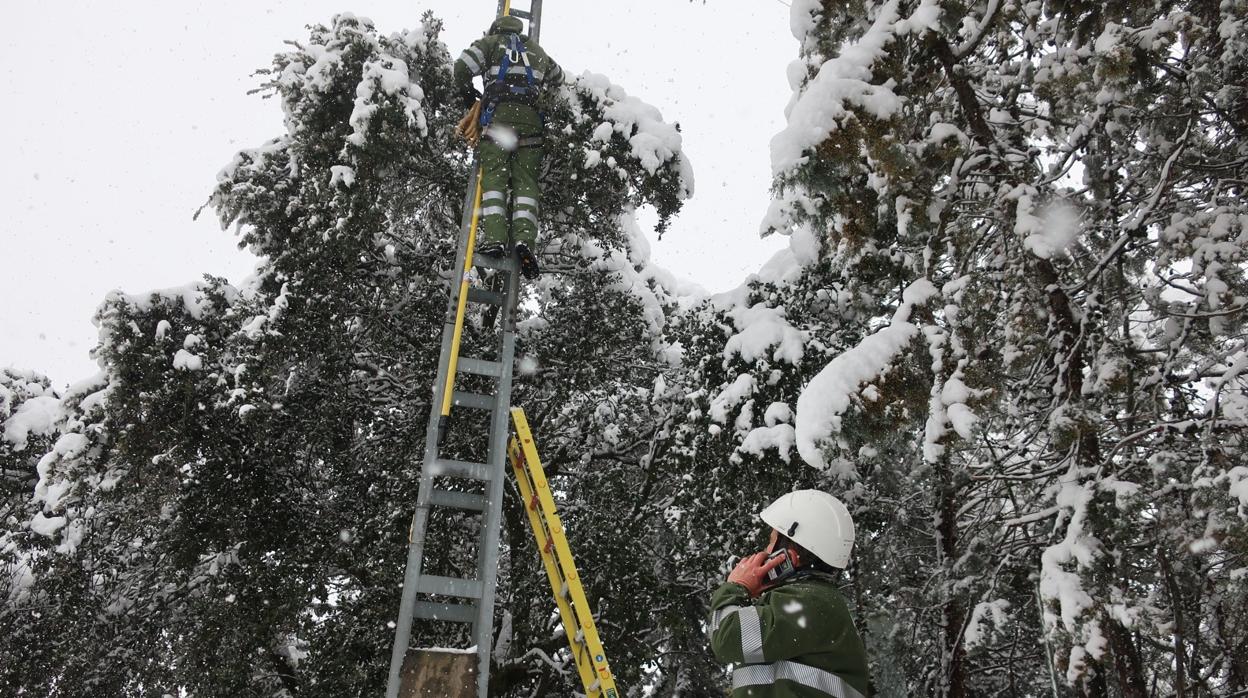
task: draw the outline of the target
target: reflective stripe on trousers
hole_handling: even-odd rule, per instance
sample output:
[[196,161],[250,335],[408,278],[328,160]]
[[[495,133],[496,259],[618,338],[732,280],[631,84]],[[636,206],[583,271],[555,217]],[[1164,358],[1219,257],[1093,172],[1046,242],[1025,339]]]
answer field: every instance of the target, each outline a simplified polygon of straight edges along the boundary
[[537,209],[539,204],[538,200],[534,197],[524,196],[520,195],[515,198],[515,204],[518,206],[524,206]]
[[786,680],[808,688],[814,689],[834,698],[864,698],[863,695],[838,676],[830,672],[807,665],[789,661],[778,661],[770,664],[756,664],[741,666],[733,671],[732,686],[734,690],[745,687],[771,685],[780,680]]

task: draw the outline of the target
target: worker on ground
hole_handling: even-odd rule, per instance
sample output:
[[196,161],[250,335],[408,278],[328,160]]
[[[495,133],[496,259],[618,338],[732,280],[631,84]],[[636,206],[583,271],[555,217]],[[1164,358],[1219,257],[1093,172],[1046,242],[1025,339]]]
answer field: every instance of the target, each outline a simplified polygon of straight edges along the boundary
[[845,504],[832,495],[814,490],[799,490],[780,497],[762,512],[759,518],[771,528],[768,548],[743,559],[712,596],[709,628],[713,653],[720,661],[733,664],[731,698],[865,698],[869,695],[866,650],[835,582],[849,561],[854,539],[854,524]]
[[[479,110],[479,132],[469,135],[470,142],[480,135],[479,158],[482,171],[481,221],[484,239],[476,254],[496,257],[506,255],[509,230],[522,273],[532,279],[540,272],[535,254],[540,200],[539,176],[543,154],[543,130],[542,97],[564,81],[563,71],[537,43],[522,35],[524,24],[517,17],[503,16],[494,21],[486,35],[467,48],[454,64],[454,77],[466,109]],[[483,95],[472,84],[475,76],[481,76],[484,84]],[[511,212],[508,218],[509,193]]]

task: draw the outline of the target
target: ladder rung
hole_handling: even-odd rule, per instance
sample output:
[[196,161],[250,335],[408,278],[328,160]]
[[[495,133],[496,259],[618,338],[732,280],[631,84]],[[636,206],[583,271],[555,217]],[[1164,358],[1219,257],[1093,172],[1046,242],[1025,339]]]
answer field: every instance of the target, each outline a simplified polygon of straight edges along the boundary
[[474,256],[473,262],[474,266],[510,272],[516,271],[517,263],[514,254],[510,254],[504,257],[486,256]]
[[486,507],[486,500],[483,495],[435,489],[430,492],[430,503],[436,506],[476,511],[484,511]]
[[494,409],[498,401],[495,396],[455,391],[452,397],[453,404],[457,406],[490,411]]
[[482,581],[433,575],[422,575],[417,582],[417,592],[421,593],[477,599],[482,598]]
[[504,303],[504,294],[499,292],[491,291],[474,287],[470,287],[468,291],[468,301],[475,303],[480,303],[493,305],[501,307]]
[[513,9],[510,11],[510,15],[522,19],[530,19],[532,14],[528,11]]
[[431,477],[455,477],[487,481],[492,480],[494,469],[487,464],[466,462],[453,460],[437,459],[426,465],[426,469]]
[[413,617],[429,620],[468,623],[475,622],[477,615],[477,608],[472,605],[451,604],[417,601],[414,607]]
[[484,360],[467,357],[459,357],[457,365],[458,371],[472,374],[496,377],[500,377],[502,373],[502,365],[500,362]]

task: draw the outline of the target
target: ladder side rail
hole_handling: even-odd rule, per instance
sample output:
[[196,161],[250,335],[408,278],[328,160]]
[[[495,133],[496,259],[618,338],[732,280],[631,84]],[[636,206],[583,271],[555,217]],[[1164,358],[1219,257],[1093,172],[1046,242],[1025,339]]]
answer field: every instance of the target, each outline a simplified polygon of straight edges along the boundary
[[593,614],[588,604],[563,527],[524,413],[521,408],[512,408],[512,417],[519,435],[527,467],[545,519],[548,523],[556,558],[559,562],[580,626],[587,649],[592,657],[605,695],[610,696],[615,694],[615,685],[595,623]]
[[493,612],[497,579],[502,516],[502,502],[506,477],[507,443],[510,436],[510,405],[515,349],[515,319],[519,293],[519,272],[514,268],[506,274],[506,290],[504,306],[500,310],[498,322],[501,330],[500,362],[504,368],[497,382],[496,403],[491,417],[488,464],[494,474],[487,486],[487,500],[478,555],[478,579],[482,581],[484,592],[478,604],[478,618],[474,628],[479,660],[478,681],[478,694],[480,698],[487,698],[493,634]]
[[550,524],[550,531],[556,558],[560,563],[564,577],[569,585],[577,615],[582,619],[582,630],[586,631],[586,640],[594,652],[600,654],[601,645],[592,621],[593,615],[588,605],[571,550],[562,525],[552,493],[537,455],[535,446],[531,439],[526,446],[526,462],[531,474],[543,515]]
[[[553,497],[537,462],[540,478],[535,478],[535,487],[543,517],[547,518],[547,526],[552,547],[551,554],[560,570],[563,585],[566,585],[568,598],[572,608],[578,634],[583,644],[583,651],[591,660],[603,690],[616,688],[587,598],[580,580],[561,522],[553,508]],[[534,468],[533,461],[527,467]]]
[[[425,452],[418,491],[416,507],[409,530],[409,546],[387,685],[386,698],[397,698],[400,689],[402,666],[408,650],[416,602],[418,581],[422,569],[425,532],[428,520],[432,481],[427,465],[438,458],[439,409],[449,369],[455,321],[455,314],[460,290],[452,277],[443,334],[437,377],[435,381],[426,436]],[[474,185],[480,178],[480,162],[474,155],[466,192],[460,232],[457,237],[457,249],[454,269],[463,269],[467,255],[466,241],[479,200],[479,192]]]
[[531,7],[529,11],[530,16],[529,25],[529,35],[532,41],[540,44],[541,18],[541,12],[542,0],[531,0]]
[[532,484],[525,467],[523,453],[517,440],[513,438],[511,444],[511,462],[526,514],[535,537],[539,554],[543,562],[570,649],[587,696],[593,696],[592,687],[596,680],[593,667],[583,652],[578,650],[576,636],[580,623],[570,602],[563,592],[564,580],[558,563],[552,555],[553,548],[548,547],[550,541],[539,507],[530,505],[536,502]]
[[438,371],[433,386],[433,399],[425,446],[425,464],[431,462],[438,457],[439,435],[442,425],[440,406],[444,406],[449,393],[453,391],[454,372],[451,353],[456,349],[454,335],[462,329],[462,316],[459,309],[464,306],[467,294],[463,283],[471,258],[471,239],[474,235],[480,206],[482,171],[479,157],[474,150],[472,166],[467,180],[459,233],[457,237],[455,262],[452,268],[454,274],[448,281],[448,299]]
[[[528,34],[531,40],[540,44],[541,16],[541,12],[542,0],[531,0],[530,8],[527,13],[529,21]],[[500,17],[513,14],[511,4],[512,6],[512,0],[499,0],[497,15]]]
[[441,365],[437,383],[442,386],[439,402],[440,408],[435,444],[439,445],[444,437],[450,418],[461,343],[475,242],[480,220],[480,203],[482,194],[483,178],[479,160],[474,157],[474,176],[470,182],[468,200],[472,201],[465,209],[466,232],[461,232],[455,267],[458,278],[451,279],[452,293],[452,335],[449,353],[441,357],[441,363],[445,364],[445,376]]
[[423,556],[423,537],[428,518],[429,508],[426,501],[422,507],[421,499],[428,488],[427,483],[431,481],[422,476],[418,503],[409,528],[409,545],[400,604],[399,615],[396,625],[386,692],[386,698],[398,698],[400,688],[402,667],[408,648],[416,603],[417,587]]
[[[469,249],[466,244],[471,233],[479,206],[481,194],[478,189],[483,174],[479,156],[474,149],[472,164],[467,178],[460,227],[457,236],[455,262],[452,268],[463,272],[467,267]],[[451,277],[449,288],[446,317],[448,324],[453,321],[458,302],[456,281],[463,277]],[[435,382],[435,389],[440,385]]]

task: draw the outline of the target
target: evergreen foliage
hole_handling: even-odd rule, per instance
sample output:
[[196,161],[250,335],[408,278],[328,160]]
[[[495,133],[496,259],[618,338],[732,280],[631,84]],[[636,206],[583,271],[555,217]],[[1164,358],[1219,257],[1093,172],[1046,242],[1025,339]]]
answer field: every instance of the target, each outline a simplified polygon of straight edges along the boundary
[[[100,377],[58,399],[43,379],[4,373],[4,420],[36,400],[47,400],[57,419],[26,439],[4,441],[6,527],[3,550],[7,581],[1,682],[13,693],[35,695],[375,695],[383,689],[437,355],[454,250],[470,161],[451,136],[460,115],[439,21],[428,15],[415,31],[383,36],[365,19],[341,14],[277,56],[259,91],[282,104],[286,132],[258,148],[242,151],[223,171],[209,204],[259,260],[255,275],[236,288],[221,278],[142,295],[111,294],[98,311]],[[680,150],[638,147],[638,132],[679,134],[603,78],[585,73],[559,94],[553,109],[544,242],[553,273],[533,290],[521,322],[523,362],[540,367],[520,377],[518,389],[560,480],[582,488],[579,477],[618,454],[607,447],[582,455],[586,437],[570,425],[591,428],[609,418],[606,405],[619,399],[621,416],[650,409],[635,397],[666,360],[650,329],[663,324],[662,288],[638,275],[634,206],[654,205],[664,227],[692,186]],[[576,676],[551,671],[549,662],[567,663],[564,639],[552,635],[547,586],[519,509],[510,513],[507,552],[498,608],[510,610],[497,653],[497,694],[567,694]],[[584,571],[587,586],[608,598],[622,598],[604,559]],[[462,639],[454,628],[424,628],[413,639],[422,646],[451,645]],[[646,649],[620,644],[615,653],[621,667],[643,667]],[[437,541],[441,553],[472,549],[463,533]],[[649,617],[635,613],[619,626],[640,637]],[[591,150],[607,177],[585,177]],[[576,522],[572,540],[585,541],[594,522]],[[586,351],[584,337],[602,338],[601,351]]]
[[[783,492],[810,486],[838,494],[854,512],[859,540],[843,583],[871,655],[875,694],[886,696],[1236,696],[1248,690],[1248,334],[1248,210],[1242,202],[1248,167],[1248,6],[1242,2],[1098,3],[1007,0],[792,0],[792,26],[799,43],[787,128],[772,141],[774,200],[762,227],[790,245],[733,292],[695,299],[651,263],[633,210],[653,206],[663,229],[693,188],[676,127],[599,75],[577,76],[551,106],[542,226],[545,274],[523,300],[514,397],[533,425],[614,670],[630,695],[721,696],[727,673],[708,654],[704,623],[707,598],[737,558],[763,545],[757,511]],[[98,311],[100,375],[60,394],[37,374],[0,373],[1,563],[0,684],[17,695],[377,695],[384,681],[429,400],[469,162],[450,135],[459,114],[439,22],[429,15],[415,31],[385,36],[364,20],[343,14],[276,57],[260,91],[282,103],[286,133],[238,156],[221,174],[210,205],[260,259],[255,276],[235,288],[221,278],[145,295],[111,294]],[[579,690],[521,507],[506,499],[491,695],[571,695]],[[452,516],[428,556],[453,561],[472,533]],[[415,646],[462,644],[463,629],[417,625]],[[490,333],[474,315],[466,341],[475,351]]]
[[[735,527],[779,488],[820,485],[849,499],[860,528],[855,563],[847,582],[873,656],[876,688],[882,695],[1232,695],[1246,688],[1244,587],[1248,505],[1244,485],[1245,251],[1243,190],[1244,5],[1223,3],[838,2],[794,1],[793,24],[802,55],[789,72],[795,88],[787,129],[772,142],[776,197],[764,228],[791,235],[789,258],[759,276],[730,313],[759,302],[778,309],[807,339],[801,362],[760,361],[741,366],[729,344],[750,331],[710,306],[702,317],[705,354],[689,364],[698,405],[687,424],[690,462],[702,473],[688,521],[718,514]],[[757,419],[758,405],[778,399],[795,408],[797,445],[816,472],[786,462],[787,441],[755,461],[750,445],[775,428]],[[702,537],[704,564],[747,550],[751,530]],[[742,503],[719,493],[760,492]],[[705,338],[722,327],[728,342]]]

